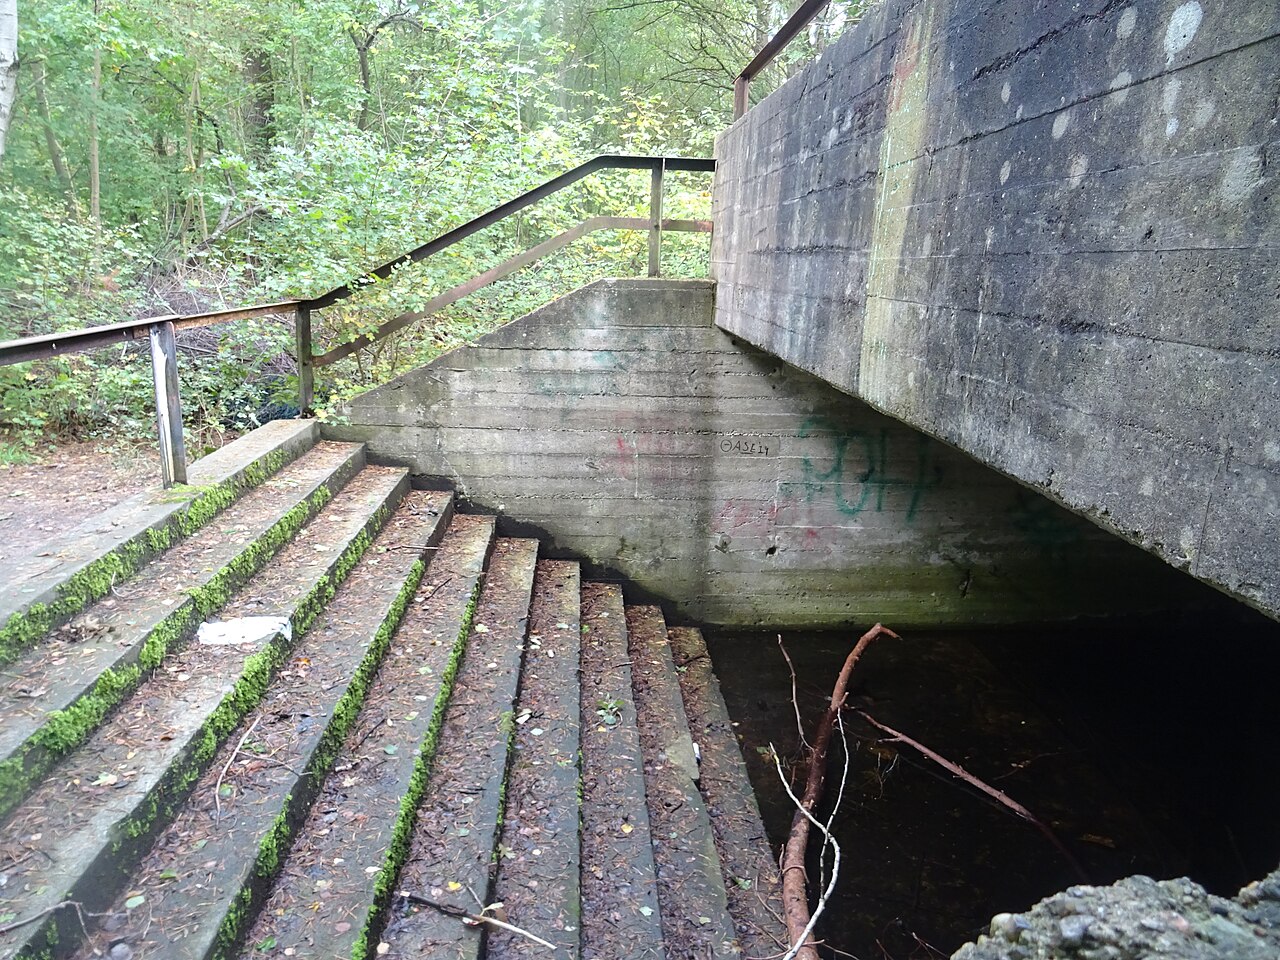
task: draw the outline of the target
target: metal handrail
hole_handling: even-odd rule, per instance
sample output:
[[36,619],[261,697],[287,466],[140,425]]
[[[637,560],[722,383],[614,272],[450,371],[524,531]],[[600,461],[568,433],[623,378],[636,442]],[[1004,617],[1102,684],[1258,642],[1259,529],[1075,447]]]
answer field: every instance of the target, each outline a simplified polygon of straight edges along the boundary
[[[666,171],[715,172],[714,159],[633,155],[600,155],[364,274],[317,297],[183,316],[157,317],[0,342],[0,366],[104,348],[116,343],[150,339],[164,486],[186,482],[180,405],[178,401],[175,335],[178,331],[256,317],[290,315],[294,317],[299,383],[299,405],[302,412],[311,409],[314,390],[314,367],[332,363],[559,249],[588,232],[604,229],[632,229],[649,231],[649,275],[660,275],[660,244],[662,231],[711,231],[708,221],[669,220],[662,217],[663,178]],[[396,268],[425,259],[602,169],[647,169],[652,172],[649,218],[595,217],[428,301],[427,309],[394,318],[367,335],[318,355],[313,354],[310,313],[348,298],[371,283],[389,278]]]
[[772,38],[765,44],[751,61],[733,81],[734,120],[740,119],[749,108],[749,93],[751,80],[766,68],[828,4],[830,0],[804,0]]

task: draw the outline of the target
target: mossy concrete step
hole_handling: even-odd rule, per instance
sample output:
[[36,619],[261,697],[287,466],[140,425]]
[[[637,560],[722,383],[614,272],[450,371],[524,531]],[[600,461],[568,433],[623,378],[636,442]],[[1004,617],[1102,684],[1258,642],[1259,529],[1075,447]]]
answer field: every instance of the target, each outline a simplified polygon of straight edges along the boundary
[[463,923],[457,913],[479,914],[489,903],[493,865],[502,810],[516,697],[526,639],[538,547],[537,540],[502,539],[496,544],[476,610],[458,678],[446,713],[437,753],[396,888],[411,895],[400,899],[382,937],[392,956],[476,960],[480,953],[483,928]]
[[365,464],[361,445],[322,443],[222,512],[201,534],[184,540],[147,565],[132,581],[73,617],[66,626],[5,669],[6,681],[0,689],[0,817],[11,810],[59,757],[83,741],[115,705],[136,688],[146,671],[158,667],[168,651],[222,604],[342,488]]
[[369,936],[380,930],[394,881],[406,851],[416,809],[425,789],[452,685],[471,621],[476,595],[494,533],[494,518],[456,515],[407,610],[356,721],[339,751],[336,762],[303,824],[240,953],[254,957],[253,947],[270,942],[279,953],[291,948],[299,958],[367,957],[374,948]]
[[[428,553],[443,536],[452,509],[449,494],[410,492],[281,669],[261,702],[231,734],[173,823],[162,833],[112,907],[105,924],[75,955],[82,960],[108,955],[113,944],[127,943],[134,960],[194,960],[227,955],[237,947],[334,761],[404,611],[419,585]],[[127,906],[137,896],[145,897],[145,909]]]
[[582,908],[581,952],[587,958],[636,958],[664,956],[656,877],[645,791],[641,749],[635,712],[624,606],[620,588],[610,584],[589,583],[582,586],[582,761],[583,765]]
[[268,423],[191,465],[188,484],[168,490],[152,489],[132,497],[42,546],[35,555],[5,553],[0,561],[0,664],[11,660],[47,632],[133,574],[150,557],[195,531],[249,488],[259,484],[319,441],[319,430],[314,421],[287,420]]
[[[223,612],[230,618],[265,616],[276,622],[245,644],[191,643],[144,683],[99,730],[27,798],[0,829],[0,847],[22,852],[0,891],[0,911],[29,919],[65,900],[77,901],[87,912],[101,911],[120,892],[137,860],[176,813],[228,734],[260,699],[278,667],[348,573],[408,489],[406,471],[367,467],[266,568],[247,583]],[[82,930],[75,912],[64,908],[0,937],[0,959],[63,953]]]
[[540,560],[537,565],[515,725],[512,756],[493,899],[504,904],[508,920],[556,945],[554,953],[526,938],[496,928],[487,933],[486,960],[577,960],[579,954],[580,916],[580,570],[574,561]]
[[789,948],[782,918],[779,873],[741,753],[741,747],[730,719],[700,630],[680,627],[668,630],[670,646],[677,668],[684,709],[694,741],[699,745],[701,756],[699,786],[707,806],[729,898],[729,908],[745,956],[760,957],[782,954]]
[[670,958],[741,957],[727,903],[723,876],[709,817],[697,785],[699,777],[698,759],[685,714],[663,614],[657,606],[627,606],[626,619],[637,715],[644,760],[647,805],[652,833],[665,948]]

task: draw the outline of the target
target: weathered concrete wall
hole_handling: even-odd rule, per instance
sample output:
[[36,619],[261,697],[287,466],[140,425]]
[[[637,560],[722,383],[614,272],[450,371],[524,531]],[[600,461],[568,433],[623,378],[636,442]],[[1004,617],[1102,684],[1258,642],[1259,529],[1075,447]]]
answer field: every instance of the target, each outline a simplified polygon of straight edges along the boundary
[[345,412],[351,423],[325,428],[328,436],[369,441],[372,456],[410,465],[420,474],[449,477],[472,502],[543,529],[556,544],[673,602],[685,616],[722,624],[831,626],[880,618],[897,625],[1023,621],[1179,603],[1185,578],[1019,485],[756,350],[742,347],[713,325],[713,286],[706,282],[606,281],[589,286],[354,401]]
[[1020,0],[890,0],[721,137],[714,200],[718,322],[726,329],[1036,488],[1175,565],[1277,617],[1280,612],[1280,169],[1280,4],[1273,0],[1082,0],[1073,3]]

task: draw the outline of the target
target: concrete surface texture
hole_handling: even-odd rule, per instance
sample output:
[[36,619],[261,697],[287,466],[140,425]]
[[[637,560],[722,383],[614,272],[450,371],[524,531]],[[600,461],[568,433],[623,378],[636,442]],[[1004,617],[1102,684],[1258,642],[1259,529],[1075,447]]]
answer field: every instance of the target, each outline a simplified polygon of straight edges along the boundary
[[1085,0],[1071,4],[1020,0],[889,0],[720,137],[714,198],[717,322],[721,327],[1040,490],[1100,525],[1274,617],[1280,615],[1280,196],[1275,156],[1280,130],[1280,5],[1273,0]]
[[739,626],[831,626],[879,619],[897,626],[1033,621],[1106,611],[1162,608],[1186,602],[1186,578],[1043,498],[811,377],[738,342],[713,325],[713,284],[693,281],[599,281],[355,400],[343,412],[350,421],[324,427],[327,437],[368,441],[371,457],[409,466],[417,474],[447,477],[473,505],[531,525],[556,547],[674,603],[679,613],[705,622]]

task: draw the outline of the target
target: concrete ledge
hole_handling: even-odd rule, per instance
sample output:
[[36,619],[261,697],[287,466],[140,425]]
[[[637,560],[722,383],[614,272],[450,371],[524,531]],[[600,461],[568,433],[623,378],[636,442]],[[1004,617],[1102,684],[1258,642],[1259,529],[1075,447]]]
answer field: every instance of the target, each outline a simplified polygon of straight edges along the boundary
[[43,546],[38,553],[0,564],[0,581],[6,590],[0,600],[0,663],[8,662],[37,639],[136,571],[147,559],[195,531],[247,489],[255,487],[316,443],[320,433],[314,420],[284,420],[268,423],[191,465],[188,484],[168,490],[150,489],[126,500]]

